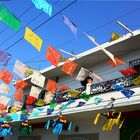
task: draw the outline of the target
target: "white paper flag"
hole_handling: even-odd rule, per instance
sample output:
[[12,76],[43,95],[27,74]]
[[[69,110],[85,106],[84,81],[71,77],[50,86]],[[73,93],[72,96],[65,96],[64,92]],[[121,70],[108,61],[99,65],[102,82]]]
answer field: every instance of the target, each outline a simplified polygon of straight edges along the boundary
[[50,103],[54,96],[55,95],[50,92],[46,92],[48,93],[45,93],[44,100],[45,103],[48,104]]
[[10,100],[10,98],[5,96],[0,96],[0,104],[7,106],[7,105]]
[[42,87],[44,87],[45,77],[38,72],[36,71],[35,70],[32,76],[31,81],[31,82],[36,85]]
[[23,78],[25,77],[26,69],[27,71],[27,66],[18,60],[16,60],[15,65],[13,70],[15,73]]
[[7,85],[3,83],[1,83],[0,88],[0,93],[7,94],[9,93],[11,89],[10,86]]
[[82,67],[81,68],[76,78],[76,79],[80,81],[84,81],[87,77],[89,75],[90,71]]
[[32,85],[31,90],[29,95],[34,97],[38,99],[38,97],[41,91],[41,89],[37,87],[33,86]]

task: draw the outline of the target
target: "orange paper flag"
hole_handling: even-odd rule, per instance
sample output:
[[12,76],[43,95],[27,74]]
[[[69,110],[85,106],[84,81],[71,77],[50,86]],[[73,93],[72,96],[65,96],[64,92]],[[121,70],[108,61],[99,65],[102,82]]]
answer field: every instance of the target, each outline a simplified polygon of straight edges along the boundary
[[116,57],[115,58],[116,64],[111,60],[107,61],[107,64],[109,64],[113,66],[114,67],[115,67],[125,64],[123,61]]
[[14,94],[14,99],[20,101],[23,99],[24,93],[23,94],[22,90],[16,90]]
[[59,84],[54,81],[49,79],[46,86],[46,90],[51,92],[54,93],[55,93],[58,86],[58,85]]
[[74,62],[69,60],[67,60],[62,67],[62,69],[61,70],[67,74],[71,76],[72,76],[76,69],[78,65]]
[[46,54],[46,59],[52,63],[55,67],[57,67],[59,62],[60,62],[62,56],[60,55],[62,54],[53,48],[54,47],[48,46]]
[[27,86],[27,82],[24,81],[20,79],[17,79],[16,81],[15,88],[18,89],[23,89]]

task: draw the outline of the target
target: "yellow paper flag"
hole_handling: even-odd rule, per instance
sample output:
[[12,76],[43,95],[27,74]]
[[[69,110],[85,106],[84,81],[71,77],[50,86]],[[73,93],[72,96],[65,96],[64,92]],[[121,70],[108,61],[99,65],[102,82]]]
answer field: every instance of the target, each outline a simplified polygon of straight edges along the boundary
[[24,39],[28,41],[30,43],[39,51],[40,51],[42,44],[43,40],[29,28],[27,27],[26,26],[25,36],[24,34]]

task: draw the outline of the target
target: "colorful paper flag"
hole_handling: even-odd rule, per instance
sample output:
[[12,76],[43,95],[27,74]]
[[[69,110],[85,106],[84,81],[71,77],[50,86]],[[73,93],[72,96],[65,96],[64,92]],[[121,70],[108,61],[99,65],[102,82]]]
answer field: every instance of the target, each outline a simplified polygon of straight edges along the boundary
[[58,104],[53,101],[50,102],[50,107],[48,108],[53,109],[57,106],[57,105]]
[[132,80],[132,83],[135,85],[140,85],[140,76],[138,76],[138,77]]
[[29,95],[26,100],[26,104],[29,105],[31,105],[38,99],[34,97]]
[[5,66],[7,65],[9,61],[12,56],[8,53],[1,49],[0,50],[0,61],[4,67]]
[[115,32],[111,32],[111,36],[113,37],[109,40],[109,42],[114,41],[122,37],[122,35],[119,35],[119,34]]
[[42,10],[50,16],[52,15],[52,5],[51,5],[45,0],[32,0],[32,1],[37,9],[38,9]]
[[16,90],[17,89],[21,89],[22,90],[26,87],[28,83],[21,79],[17,79],[15,85]]
[[14,113],[16,114],[11,114],[11,119],[14,121],[20,121],[20,114]]
[[113,84],[112,87],[118,91],[120,91],[124,89],[124,86],[119,84]]
[[5,24],[12,28],[16,31],[18,31],[20,27],[21,23],[19,19],[9,11],[7,7],[3,5],[1,5],[0,8],[0,21],[4,22]]
[[46,55],[46,59],[52,63],[55,67],[57,67],[59,62],[60,62],[62,56],[60,52],[59,52],[49,45],[47,48]]
[[27,71],[27,66],[18,60],[16,60],[13,71],[18,75],[22,77],[23,79],[25,77],[26,69]]
[[72,97],[77,97],[81,92],[77,90],[71,90],[68,92],[68,96],[69,95]]
[[24,103],[20,101],[14,101],[14,104],[12,104],[20,110],[22,109]]
[[135,92],[133,90],[125,89],[127,90],[122,90],[121,93],[123,94],[128,98],[132,97],[132,96]]
[[44,102],[47,104],[49,104],[53,98],[54,96],[55,95],[50,92],[49,92],[45,94],[44,98]]
[[120,72],[126,77],[128,77],[137,73],[138,72],[134,69],[130,67],[123,69],[118,72]]
[[83,100],[87,101],[92,97],[89,95],[85,92],[83,92],[80,96],[80,98],[85,99]]
[[77,33],[77,26],[73,23],[75,22],[73,22],[65,16],[62,14],[61,15],[63,20],[65,24],[69,27],[71,31],[75,34]]
[[49,78],[46,86],[46,90],[50,92],[55,93],[58,86],[58,85],[59,84],[54,81],[50,79]]
[[63,65],[61,70],[67,74],[71,76],[73,76],[73,74],[78,66],[79,65],[74,62],[70,60],[67,60]]
[[27,71],[26,69],[25,76],[27,77],[31,76],[34,72],[35,70],[28,66],[27,67]]
[[97,96],[94,100],[94,103],[97,105],[103,101],[103,99],[98,97]]
[[44,87],[45,77],[46,76],[44,76],[38,72],[36,71],[35,70],[32,76],[31,81],[33,84],[34,84],[43,88]]
[[38,35],[33,32],[30,28],[26,27],[24,38],[26,40],[31,44],[39,51],[41,50],[41,48],[43,41]]
[[13,79],[14,75],[5,69],[3,67],[0,73],[0,78],[4,83],[9,84],[10,84],[11,80]]
[[76,107],[81,107],[85,105],[87,103],[85,102],[80,101]]
[[0,95],[0,104],[5,105],[3,106],[7,106],[9,101],[10,101],[10,98],[2,95],[1,97]]
[[7,85],[3,83],[1,83],[0,88],[0,93],[7,94],[9,93],[11,89],[10,86]]
[[51,115],[54,110],[55,109],[48,108],[47,111],[47,115]]
[[14,95],[14,99],[20,101],[23,99],[24,94],[22,90],[19,89],[15,91]]
[[80,81],[84,81],[89,75],[90,71],[82,67],[81,68],[76,78],[76,79]]
[[33,86],[32,85],[31,90],[29,95],[37,99],[38,99],[39,93],[40,95],[41,89],[40,88]]
[[115,59],[116,63],[115,63],[111,60],[107,61],[107,64],[109,64],[113,66],[114,67],[115,67],[125,64],[125,62],[124,62],[118,58],[116,56]]
[[69,87],[62,85],[59,90],[58,92],[62,92],[70,89]]
[[45,105],[45,103],[43,99],[38,99],[35,104],[36,106],[41,107]]

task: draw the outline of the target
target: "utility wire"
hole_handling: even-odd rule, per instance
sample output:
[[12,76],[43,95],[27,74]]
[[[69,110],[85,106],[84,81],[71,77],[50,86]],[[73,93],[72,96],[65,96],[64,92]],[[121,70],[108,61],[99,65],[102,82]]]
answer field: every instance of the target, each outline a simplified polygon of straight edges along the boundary
[[[36,30],[45,24],[53,18],[55,17],[63,11],[75,3],[77,0],[75,0],[69,4],[55,14],[51,17],[49,18],[45,21],[39,25],[35,28],[32,30],[35,31]],[[14,43],[5,49],[6,50],[8,50],[12,47],[23,39],[23,37],[22,37],[19,39]]]

